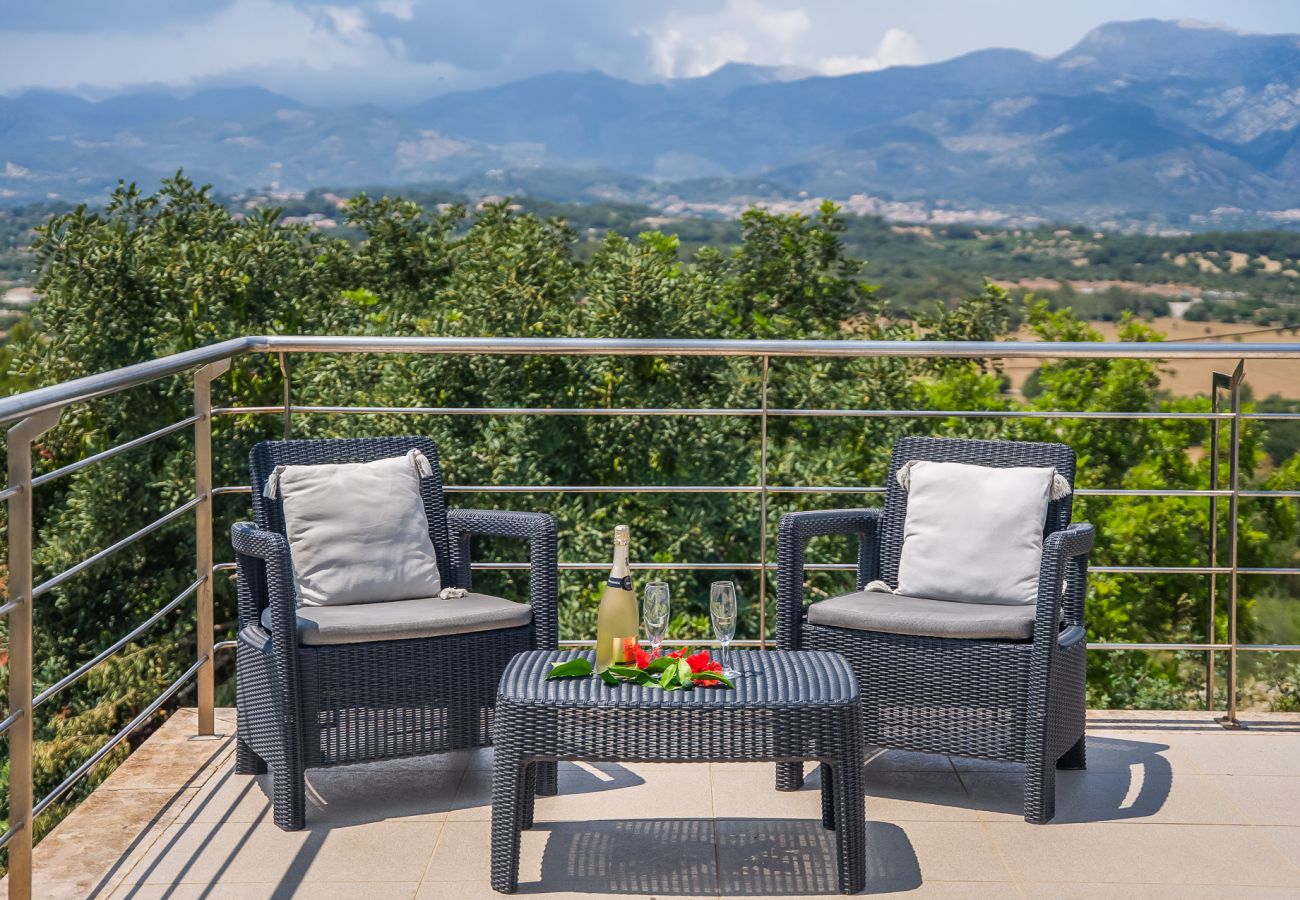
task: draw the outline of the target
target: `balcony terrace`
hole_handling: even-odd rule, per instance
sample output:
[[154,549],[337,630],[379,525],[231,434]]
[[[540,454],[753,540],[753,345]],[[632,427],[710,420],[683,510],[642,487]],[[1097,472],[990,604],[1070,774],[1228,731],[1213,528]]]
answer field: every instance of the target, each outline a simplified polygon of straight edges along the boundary
[[[1059,773],[1057,817],[1044,827],[1022,821],[1022,773],[1018,766],[873,749],[865,760],[868,830],[868,893],[914,893],[920,896],[1300,897],[1300,715],[1239,709],[1238,659],[1299,651],[1297,644],[1245,644],[1236,633],[1239,577],[1299,575],[1298,568],[1248,568],[1238,560],[1238,503],[1252,497],[1300,498],[1300,491],[1245,489],[1237,465],[1243,421],[1300,415],[1251,413],[1242,409],[1243,365],[1254,359],[1295,366],[1300,344],[1139,344],[314,338],[257,337],[241,339],[0,400],[0,422],[9,423],[9,544],[9,713],[0,725],[10,751],[7,897],[493,897],[488,880],[491,749],[308,773],[307,829],[283,833],[270,822],[267,778],[233,773],[234,710],[216,707],[216,661],[232,645],[214,634],[214,582],[231,570],[225,539],[213,533],[213,499],[249,489],[213,483],[213,455],[247,452],[212,442],[214,417],[235,415],[300,415],[603,415],[608,409],[296,406],[284,359],[307,353],[722,356],[753,358],[761,371],[761,402],[749,409],[619,409],[625,415],[745,416],[757,421],[758,479],[750,485],[461,485],[452,492],[749,494],[757,498],[757,559],[743,565],[710,561],[644,564],[639,568],[774,571],[767,503],[780,494],[845,494],[847,506],[879,486],[768,484],[767,427],[770,418],[820,416],[1190,418],[1210,425],[1212,459],[1227,458],[1211,489],[1079,490],[1080,495],[1202,498],[1225,523],[1202,565],[1118,564],[1094,567],[1099,573],[1208,575],[1205,602],[1227,608],[1229,627],[1198,642],[1089,645],[1092,652],[1196,652],[1206,660],[1207,709],[1197,712],[1091,711],[1087,771]],[[524,833],[519,892],[555,895],[782,896],[835,893],[832,839],[821,827],[817,778],[795,793],[774,792],[772,764],[564,764],[557,797],[538,798],[535,827]],[[787,357],[879,357],[1208,359],[1235,373],[1215,377],[1209,413],[775,409],[766,402],[769,363]],[[150,619],[56,683],[33,690],[32,600],[191,511],[195,514],[195,581]],[[33,488],[155,440],[193,429],[194,495],[162,518],[37,585],[32,582]],[[192,609],[198,651],[192,666],[45,797],[33,797],[33,712],[144,633],[162,614]],[[33,476],[32,446],[69,407],[192,372],[194,415],[52,472]],[[286,377],[280,407],[212,407],[211,386],[241,354],[278,354]],[[33,824],[120,745],[170,711],[165,723],[33,850]],[[771,644],[764,579],[758,577],[758,647]],[[561,559],[560,572],[601,568],[599,563]],[[840,562],[817,562],[809,570],[845,570]],[[174,707],[192,689],[196,707]],[[481,568],[525,568],[524,564],[486,563]]]

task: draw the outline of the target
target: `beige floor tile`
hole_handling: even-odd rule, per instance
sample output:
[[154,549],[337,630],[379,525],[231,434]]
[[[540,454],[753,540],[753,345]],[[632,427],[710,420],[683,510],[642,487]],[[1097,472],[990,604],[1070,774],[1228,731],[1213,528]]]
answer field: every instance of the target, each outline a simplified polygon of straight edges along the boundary
[[991,840],[985,825],[978,822],[945,822],[913,821],[901,823],[895,827],[903,831],[920,871],[922,883],[932,880],[952,882],[1011,882],[1014,877]]
[[1265,826],[1256,829],[1257,833],[1262,835],[1287,859],[1295,870],[1300,871],[1300,828],[1287,826]]
[[963,783],[954,772],[932,771],[878,771],[868,768],[865,775],[866,803],[866,815],[869,820],[889,822],[924,821],[973,821],[979,818]]
[[486,821],[453,822],[449,820],[445,825],[422,877],[422,882],[439,881],[487,881],[490,873],[490,823]]
[[172,886],[164,885],[124,885],[111,895],[111,900],[409,900],[415,896],[419,887],[418,883],[320,884],[261,883],[244,883],[219,885],[185,884]]
[[[1300,826],[1300,777],[1278,777],[1243,775],[1208,776],[1243,813],[1247,820],[1259,825]],[[1296,750],[1300,753],[1300,738],[1296,738]]]
[[[1180,774],[1176,777],[1146,769],[1139,769],[1133,775],[1068,771],[1056,773],[1056,815],[1051,824],[1080,823],[1249,824],[1249,819],[1219,786],[1217,777]],[[1023,776],[1019,774],[967,773],[961,775],[973,805],[985,820],[1023,820]]]
[[525,833],[521,850],[520,893],[574,892],[591,896],[618,895],[716,895],[718,888],[718,869],[714,822],[708,818],[639,819],[606,819],[592,821],[541,823]]
[[[544,807],[551,818],[572,818],[577,810],[589,816],[603,802],[598,795],[643,785],[645,778],[622,764],[584,764],[562,763],[559,768],[559,798],[539,798],[538,817]],[[492,770],[470,768],[466,770],[451,804],[449,818],[453,821],[485,821],[491,818]],[[652,770],[657,778],[670,771],[668,765]],[[675,782],[670,778],[661,778],[664,790],[670,790]],[[620,802],[624,802],[625,795],[619,794]]]
[[310,882],[366,883],[371,882],[416,882],[423,876],[443,826],[441,822],[378,822],[356,827],[317,828],[288,833],[267,822],[252,824],[192,823],[171,825],[124,879],[125,883],[265,883],[273,881],[291,884]]
[[1079,884],[1031,883],[1019,885],[1027,898],[1050,898],[1054,900],[1258,900],[1293,900],[1298,895],[1293,887],[1209,885],[1172,885],[1093,883]]
[[877,748],[868,748],[864,758],[868,770],[883,771],[952,772],[953,764],[948,757],[940,754],[932,754]]
[[535,819],[540,822],[578,821],[634,816],[648,819],[697,817],[710,818],[714,815],[710,792],[709,767],[703,764],[601,764],[578,771],[561,771],[559,778],[559,794],[552,797],[538,797],[535,810]]
[[[452,805],[463,771],[425,767],[423,758],[311,771],[307,775],[307,822],[310,827],[402,819],[436,821],[443,819]],[[200,791],[199,795],[180,816],[181,821],[246,823],[271,820],[271,775],[249,776],[234,774],[233,765],[227,765]]]
[[720,819],[815,819],[820,822],[821,806],[819,781],[815,775],[809,778],[798,792],[775,791],[773,772],[760,770],[738,771],[714,771],[712,778],[713,812]]
[[988,822],[986,826],[1020,881],[1111,882],[1138,884],[1228,884],[1293,885],[1300,889],[1300,872],[1287,865],[1278,850],[1262,839],[1254,826],[1139,824],[1053,824],[1037,826],[1022,822]]
[[1167,739],[1170,746],[1189,761],[1199,774],[1252,775],[1283,777],[1300,777],[1300,754],[1296,750],[1300,735],[1221,731],[1217,733],[1173,733]]
[[[817,820],[752,819],[720,820],[717,824],[718,877],[722,896],[837,894],[838,890],[836,834],[821,827]],[[866,857],[867,893],[890,893],[914,889],[922,884],[920,871],[908,838],[898,825],[871,821],[867,826]]]

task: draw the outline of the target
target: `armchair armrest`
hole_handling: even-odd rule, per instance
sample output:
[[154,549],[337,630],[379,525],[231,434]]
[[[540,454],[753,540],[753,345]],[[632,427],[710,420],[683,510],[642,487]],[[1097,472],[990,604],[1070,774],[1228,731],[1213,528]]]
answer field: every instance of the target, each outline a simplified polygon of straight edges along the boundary
[[470,589],[472,585],[471,570],[471,544],[473,536],[491,536],[517,538],[527,542],[529,549],[530,579],[530,600],[538,649],[555,649],[558,644],[558,572],[556,528],[554,518],[546,513],[453,509],[447,513],[453,576],[456,586]]
[[247,627],[264,628],[261,618],[262,610],[270,607],[273,645],[277,653],[291,653],[297,644],[296,625],[296,597],[289,546],[285,537],[279,533],[260,529],[251,522],[238,522],[231,527],[231,542],[235,552],[238,578],[238,623],[240,631]]
[[883,510],[872,508],[787,513],[780,519],[778,535],[777,634],[779,648],[799,649],[799,625],[803,612],[804,551],[809,537],[842,534],[857,534],[859,547],[856,585],[860,589],[878,575],[878,538]]
[[1083,609],[1086,590],[1088,558],[1094,543],[1095,531],[1090,523],[1073,523],[1067,529],[1050,534],[1045,540],[1040,568],[1034,641],[1056,641],[1063,629],[1084,625]]

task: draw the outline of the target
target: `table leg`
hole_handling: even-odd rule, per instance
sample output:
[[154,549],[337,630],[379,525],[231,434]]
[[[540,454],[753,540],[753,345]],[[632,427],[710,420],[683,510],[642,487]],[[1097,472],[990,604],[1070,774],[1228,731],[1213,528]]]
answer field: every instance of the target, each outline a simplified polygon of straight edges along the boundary
[[776,764],[776,791],[798,791],[803,783],[803,762],[784,762]]
[[535,801],[539,774],[538,769],[541,763],[533,762],[524,766],[524,778],[523,787],[518,798],[520,809],[520,829],[525,830],[532,828],[534,823]]
[[514,893],[518,886],[518,872],[521,837],[520,833],[524,811],[524,794],[527,788],[525,766],[519,756],[498,745],[494,753],[491,834],[491,885],[497,892]]
[[535,763],[536,771],[536,794],[543,796],[555,796],[558,792],[558,763],[553,761]]
[[835,776],[833,770],[829,765],[822,763],[819,767],[819,775],[821,786],[822,823],[824,828],[833,830],[835,826],[835,807],[834,800]]
[[866,875],[865,845],[866,833],[864,791],[862,779],[862,763],[859,756],[840,757],[829,767],[834,770],[832,774],[834,818],[836,829],[837,865],[840,893],[850,894],[857,893],[865,887]]

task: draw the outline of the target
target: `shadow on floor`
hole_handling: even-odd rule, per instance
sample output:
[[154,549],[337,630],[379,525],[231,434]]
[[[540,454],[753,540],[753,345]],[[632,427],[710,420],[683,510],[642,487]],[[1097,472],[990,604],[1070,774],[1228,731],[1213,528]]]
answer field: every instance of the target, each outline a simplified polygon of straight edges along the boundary
[[[1166,744],[1107,737],[1087,737],[1088,770],[1059,770],[1056,774],[1056,813],[1052,824],[1115,821],[1152,816],[1162,808],[1172,788],[1172,767],[1162,753],[1170,749]],[[957,779],[950,789],[936,790],[933,782],[899,777],[907,773],[887,772],[875,773],[868,764],[866,778],[869,816],[872,796],[1023,816],[1024,765],[981,761],[965,761],[957,767]],[[817,788],[818,782],[814,771],[807,788]]]
[[[535,830],[547,832],[540,882],[519,884],[520,894],[565,891],[605,895],[635,894],[665,896],[716,894],[736,896],[837,894],[835,835],[813,820],[759,819],[681,819],[677,820],[607,820],[576,823],[537,823]],[[880,822],[867,822],[867,894],[913,890],[921,885],[920,867],[908,838],[899,826]]]

